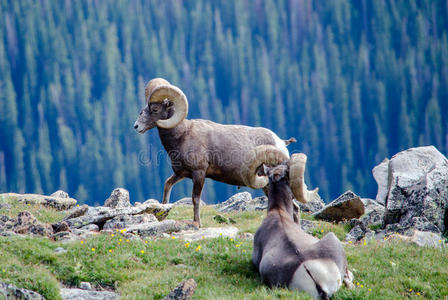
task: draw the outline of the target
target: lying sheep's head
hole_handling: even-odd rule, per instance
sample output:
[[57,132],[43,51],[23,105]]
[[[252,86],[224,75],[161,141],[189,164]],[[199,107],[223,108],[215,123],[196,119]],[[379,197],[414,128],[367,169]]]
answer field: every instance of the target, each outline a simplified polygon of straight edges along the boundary
[[143,133],[156,126],[163,128],[172,128],[177,126],[186,116],[188,112],[188,102],[186,97],[180,89],[172,85],[167,81],[161,78],[157,78],[148,82],[145,88],[145,97],[147,104],[141,111],[134,125],[134,127],[138,133]]
[[304,175],[307,158],[306,154],[301,153],[297,154],[293,154],[290,160],[288,161],[272,167],[268,167],[263,165],[264,172],[269,179],[269,183],[277,183],[283,180],[289,181],[289,185],[294,196],[296,200],[300,202],[305,203],[311,200],[313,196],[313,194],[317,194],[318,188],[312,191],[308,191],[306,185],[304,181]]

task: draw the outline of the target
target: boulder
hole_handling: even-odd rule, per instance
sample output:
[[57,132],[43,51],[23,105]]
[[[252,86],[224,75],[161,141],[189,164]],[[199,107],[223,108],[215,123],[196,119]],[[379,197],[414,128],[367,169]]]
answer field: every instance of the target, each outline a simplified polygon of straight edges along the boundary
[[61,190],[59,190],[50,195],[51,197],[62,198],[70,198],[68,194],[68,193],[65,192]]
[[3,193],[5,194],[0,194],[0,198],[8,198],[11,200],[23,203],[25,204],[40,205],[53,208],[57,210],[66,210],[71,208],[76,205],[76,200],[72,198],[63,198],[34,194],[25,194],[7,193]]
[[113,300],[118,298],[119,296],[118,294],[113,292],[107,291],[102,291],[88,290],[73,288],[75,289],[62,288],[60,291],[61,296],[63,300]]
[[19,288],[15,285],[2,282],[0,282],[0,295],[5,297],[5,299],[13,299],[34,300],[45,300],[45,298],[39,294],[33,291],[21,288]]
[[132,206],[130,202],[129,192],[125,189],[121,188],[117,188],[112,191],[112,192],[109,198],[105,200],[104,207],[117,208],[125,208],[130,207]]
[[[175,205],[185,205],[189,206],[193,205],[191,197],[185,197],[173,203]],[[200,202],[200,206],[202,206],[206,205],[206,204],[201,198]]]
[[194,279],[191,278],[179,284],[174,290],[170,292],[170,294],[166,296],[163,300],[189,300],[192,296],[197,286],[197,284]]
[[331,222],[339,222],[345,220],[349,220],[354,218],[358,218],[364,214],[365,210],[364,205],[359,196],[350,191],[348,191],[343,194],[320,210],[314,213],[313,216],[317,219],[323,220]]
[[216,227],[202,228],[194,230],[186,230],[174,233],[173,232],[173,236],[188,241],[195,241],[200,240],[206,238],[213,238],[224,237],[235,238],[238,232],[238,228],[231,226],[226,227]]
[[439,233],[447,230],[448,220],[444,220],[445,216],[448,216],[448,160],[433,146],[413,148],[401,152],[395,155],[389,160],[387,159],[373,169],[373,173],[378,186],[377,202],[385,204],[385,212],[384,223],[386,226],[390,224],[399,224],[403,230],[416,229]]
[[318,193],[313,193],[311,198],[309,202],[305,203],[302,203],[294,199],[294,201],[300,208],[301,212],[308,213],[313,213],[318,211],[324,208],[325,204],[321,198]]
[[411,235],[404,235],[396,233],[392,234],[388,236],[388,240],[397,240],[405,242],[414,244],[421,247],[428,247],[439,248],[444,246],[443,238],[438,234],[431,232],[426,232],[417,230],[413,230]]
[[263,210],[267,208],[268,200],[266,196],[257,197],[252,199],[251,193],[246,192],[242,192],[234,195],[227,200],[215,206],[218,211],[223,212],[248,211]]
[[134,225],[136,225],[144,223],[156,222],[158,221],[156,217],[155,216],[151,214],[143,213],[144,214],[134,215],[125,215],[117,216],[105,222],[103,229],[107,230],[108,229],[119,229],[128,228]]

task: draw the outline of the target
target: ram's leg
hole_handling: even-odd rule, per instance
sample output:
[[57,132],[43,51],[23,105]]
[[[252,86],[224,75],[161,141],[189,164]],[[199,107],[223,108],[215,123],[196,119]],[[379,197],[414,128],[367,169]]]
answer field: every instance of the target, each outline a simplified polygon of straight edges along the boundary
[[200,221],[200,215],[199,211],[200,205],[200,199],[205,179],[205,171],[200,170],[202,171],[194,171],[192,174],[193,186],[192,199],[194,210],[194,218],[193,220],[196,225],[200,227],[201,226]]
[[166,181],[164,186],[163,197],[162,203],[165,204],[169,202],[170,198],[170,196],[173,185],[185,178],[184,177],[176,174],[171,175]]

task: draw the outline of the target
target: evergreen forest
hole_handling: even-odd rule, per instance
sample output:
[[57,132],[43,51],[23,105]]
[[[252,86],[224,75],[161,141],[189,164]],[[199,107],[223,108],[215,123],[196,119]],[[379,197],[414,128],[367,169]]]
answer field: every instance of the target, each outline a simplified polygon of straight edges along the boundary
[[[305,152],[308,156],[306,180],[309,187],[319,187],[321,196],[327,203],[349,188],[363,197],[375,197],[377,189],[370,170],[385,158],[410,147],[434,144],[445,156],[448,152],[448,1],[412,0],[339,0],[323,1],[301,0],[231,0],[221,1],[199,0],[75,0],[4,0],[0,5],[0,192],[52,193],[59,188],[87,204],[102,203],[116,186],[130,190],[132,202],[151,198],[161,199],[164,181],[172,172],[168,158],[159,140],[157,128],[139,136],[132,126],[144,102],[144,85],[153,77],[162,77],[181,88],[189,99],[189,118],[202,118],[221,123],[268,127],[283,138],[295,137],[298,142],[289,146],[290,152]],[[202,197],[207,203],[221,202],[237,191],[236,187],[207,180]],[[191,181],[186,180],[174,186],[171,201],[191,195]]]

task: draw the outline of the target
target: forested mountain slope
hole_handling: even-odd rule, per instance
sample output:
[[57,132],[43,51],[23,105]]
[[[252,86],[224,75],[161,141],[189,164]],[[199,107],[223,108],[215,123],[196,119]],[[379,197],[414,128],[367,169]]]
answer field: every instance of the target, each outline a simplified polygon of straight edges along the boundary
[[[204,0],[178,1],[39,1],[9,0],[0,3],[0,191],[51,193],[60,188],[82,201],[102,203],[115,186],[129,189],[133,202],[152,197],[161,199],[163,181],[172,173],[155,129],[142,136],[133,131],[133,123],[143,102],[144,83],[154,77],[164,77],[184,91],[190,102],[189,118],[203,118],[224,123],[234,123],[268,127],[284,138],[297,137],[298,143],[290,145],[290,150],[304,152],[309,156],[307,179],[311,187],[319,186],[326,202],[349,187],[361,195],[374,197],[377,187],[371,176],[371,168],[386,157],[411,146],[433,144],[446,155],[448,150],[448,2],[395,0],[379,1],[294,1],[208,1]],[[237,188],[208,181],[202,198],[211,203],[225,200]],[[191,192],[186,180],[174,188],[172,197],[186,196]]]

